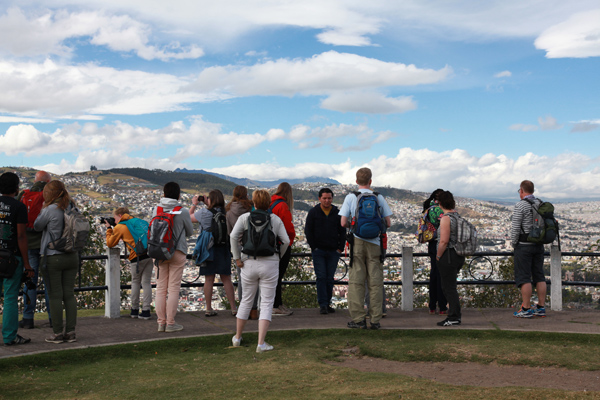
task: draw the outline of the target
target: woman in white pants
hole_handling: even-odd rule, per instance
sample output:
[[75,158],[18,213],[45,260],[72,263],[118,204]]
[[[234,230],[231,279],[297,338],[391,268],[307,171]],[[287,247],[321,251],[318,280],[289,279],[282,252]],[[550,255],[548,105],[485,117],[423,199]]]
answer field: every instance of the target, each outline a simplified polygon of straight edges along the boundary
[[[233,346],[240,346],[242,339],[242,333],[247,322],[257,288],[260,288],[260,304],[259,327],[257,353],[272,350],[272,346],[264,341],[270,324],[279,271],[279,254],[284,254],[289,245],[289,239],[282,221],[276,214],[269,214],[271,225],[271,229],[280,245],[279,253],[267,256],[250,256],[241,252],[244,232],[251,216],[251,212],[240,215],[230,235],[232,255],[237,267],[241,269],[241,279],[244,289],[242,298],[238,308],[236,334],[232,339]],[[269,193],[264,190],[258,190],[253,192],[252,200],[258,213],[268,210],[271,200]]]

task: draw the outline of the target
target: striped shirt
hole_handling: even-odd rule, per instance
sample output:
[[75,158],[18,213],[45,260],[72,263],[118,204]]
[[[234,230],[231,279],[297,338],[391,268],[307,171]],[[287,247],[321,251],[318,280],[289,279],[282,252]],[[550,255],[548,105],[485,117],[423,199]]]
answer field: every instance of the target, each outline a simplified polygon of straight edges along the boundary
[[[532,243],[519,241],[519,234],[528,233],[531,231],[533,224],[533,206],[527,201],[524,199],[515,204],[511,222],[511,243],[514,248],[519,243],[530,244],[534,244]],[[532,195],[526,197],[540,203],[542,202]]]

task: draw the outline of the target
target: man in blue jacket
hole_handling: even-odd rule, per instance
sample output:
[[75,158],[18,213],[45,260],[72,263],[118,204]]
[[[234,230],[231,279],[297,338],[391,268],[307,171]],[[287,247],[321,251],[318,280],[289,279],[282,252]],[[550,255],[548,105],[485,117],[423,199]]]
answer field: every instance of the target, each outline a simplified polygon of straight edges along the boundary
[[312,253],[314,269],[316,277],[317,297],[321,315],[335,312],[334,308],[330,306],[334,283],[334,277],[338,262],[345,245],[345,228],[341,226],[338,207],[332,205],[333,193],[330,188],[324,188],[319,191],[319,204],[312,208],[308,213],[305,225],[305,234]]

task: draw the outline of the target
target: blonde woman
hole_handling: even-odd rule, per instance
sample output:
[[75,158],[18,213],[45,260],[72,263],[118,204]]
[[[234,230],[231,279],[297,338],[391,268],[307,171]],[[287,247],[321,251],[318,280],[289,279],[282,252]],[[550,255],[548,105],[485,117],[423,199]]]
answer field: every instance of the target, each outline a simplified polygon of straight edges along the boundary
[[[256,291],[260,287],[260,305],[258,345],[255,351],[259,353],[272,350],[273,346],[269,345],[265,340],[272,314],[276,288],[279,275],[279,254],[251,257],[241,252],[241,243],[246,225],[251,213],[246,213],[239,217],[231,233],[230,241],[234,260],[237,267],[241,269],[241,278],[244,289],[237,316],[236,334],[232,339],[233,346],[240,346],[242,341],[242,334],[248,318]],[[270,203],[270,198],[268,192],[264,190],[258,190],[253,193],[252,199],[256,209],[253,213],[262,213],[270,218],[271,228],[277,239],[281,243],[280,252],[285,254],[290,242],[283,223],[277,215],[267,213]]]
[[[65,253],[48,248],[49,244],[61,237],[64,226],[64,215],[65,211],[75,208],[75,204],[71,199],[63,183],[57,180],[52,180],[43,188],[44,205],[34,224],[34,230],[43,232],[40,246],[41,262],[44,280],[48,287],[53,334],[44,340],[51,343],[76,342],[75,330],[77,317],[77,305],[74,290],[79,261],[79,254],[75,252],[71,253]],[[63,309],[67,319],[63,325]]]

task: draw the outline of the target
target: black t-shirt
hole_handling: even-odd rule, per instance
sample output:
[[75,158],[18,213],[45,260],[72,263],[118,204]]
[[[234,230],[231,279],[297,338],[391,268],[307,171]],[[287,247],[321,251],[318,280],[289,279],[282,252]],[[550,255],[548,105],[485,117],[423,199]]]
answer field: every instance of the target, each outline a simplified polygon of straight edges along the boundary
[[20,252],[18,247],[17,224],[27,224],[27,210],[26,206],[15,199],[15,198],[7,196],[0,196],[0,249],[8,249],[13,251],[15,255],[20,256]]

